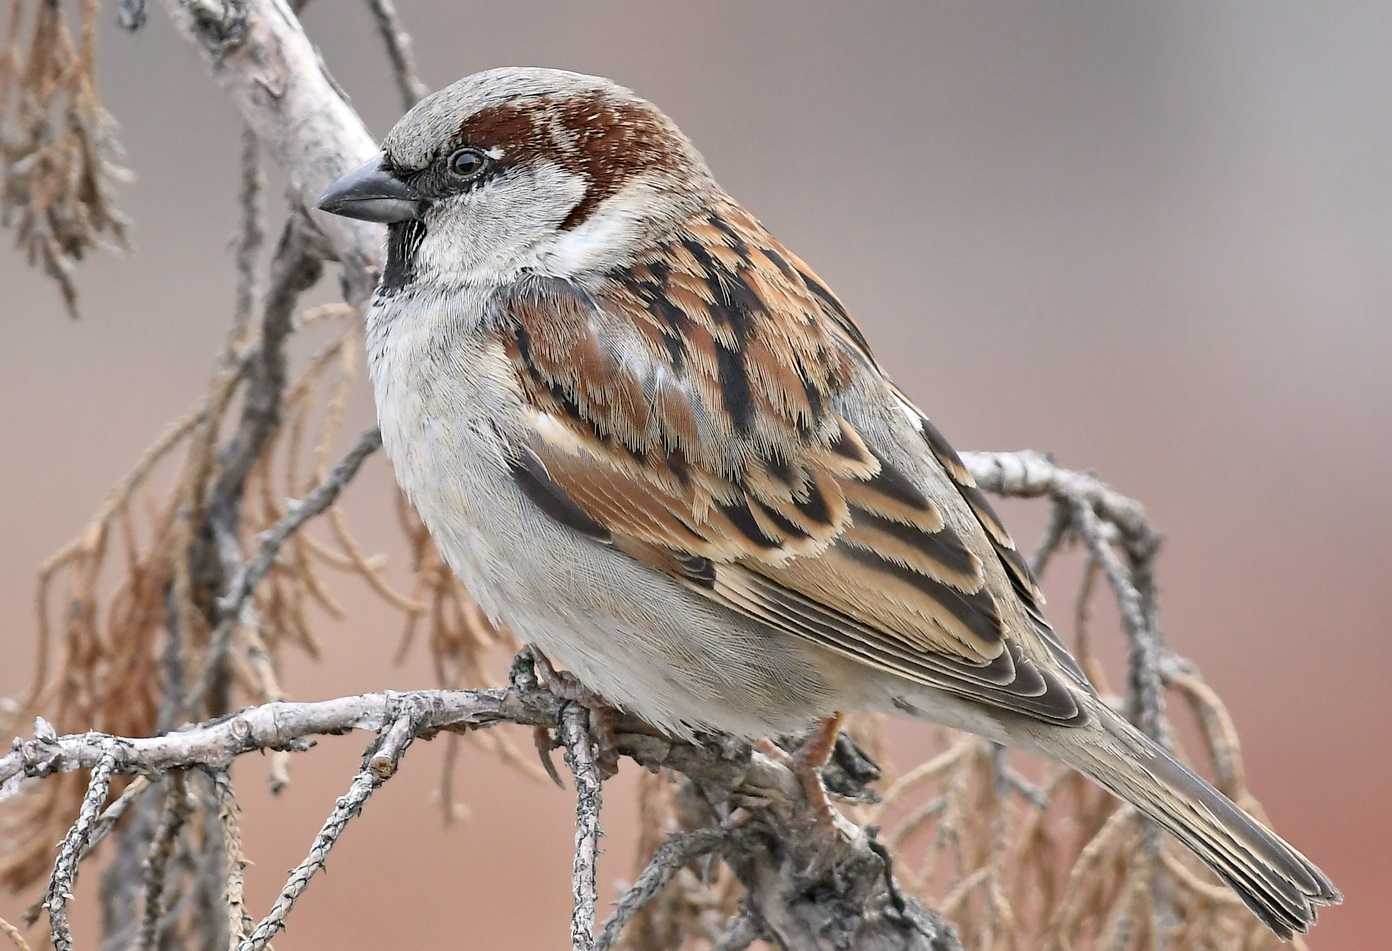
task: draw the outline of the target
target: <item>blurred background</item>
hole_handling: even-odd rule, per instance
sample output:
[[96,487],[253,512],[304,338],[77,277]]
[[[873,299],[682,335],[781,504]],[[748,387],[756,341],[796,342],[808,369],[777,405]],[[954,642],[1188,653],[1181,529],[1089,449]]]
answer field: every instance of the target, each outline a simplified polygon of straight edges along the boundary
[[[933,3],[485,4],[400,2],[426,80],[436,86],[488,65],[553,65],[609,75],[661,105],[700,146],[722,183],[815,267],[859,318],[888,369],[961,448],[1041,448],[1144,501],[1167,540],[1160,564],[1165,630],[1226,698],[1244,739],[1250,783],[1281,831],[1333,874],[1349,904],[1326,912],[1310,943],[1317,949],[1368,949],[1392,882],[1392,745],[1386,710],[1392,612],[1386,595],[1392,501],[1392,319],[1392,8],[1383,3],[947,4]],[[83,320],[69,322],[49,281],[2,251],[5,345],[0,350],[0,530],[0,696],[19,694],[30,679],[34,637],[32,581],[36,565],[75,533],[162,426],[201,398],[230,316],[239,122],[193,52],[155,9],[144,32],[127,36],[109,24],[100,38],[102,87],[138,178],[120,197],[135,223],[132,255],[94,258],[80,269]],[[475,749],[463,755],[456,784],[470,817],[442,830],[436,793],[441,750],[423,744],[344,838],[327,877],[311,886],[278,947],[559,948],[568,914],[572,796],[527,780]],[[272,803],[257,760],[240,761],[252,911],[265,909],[352,773],[363,739],[354,736],[295,759],[291,789]],[[327,658],[317,666],[296,657],[282,680],[298,698],[434,683],[423,654],[391,667],[399,622],[354,582],[344,582],[350,621],[319,626]],[[314,2],[304,20],[376,136],[400,111],[377,36],[362,4]],[[386,460],[375,457],[346,502],[362,538],[396,557]],[[632,877],[632,765],[606,789],[606,881]],[[1059,626],[1066,627],[1076,572],[1060,571],[1048,584]],[[1013,504],[1005,513],[1030,548],[1044,519],[1041,508]],[[97,876],[89,872],[77,897],[79,939],[89,934]],[[922,742],[913,725],[894,726],[895,757],[911,762]],[[353,403],[351,434],[372,421],[365,385]],[[0,896],[0,914],[14,921],[32,896]],[[409,900],[410,915],[386,921],[382,908]]]

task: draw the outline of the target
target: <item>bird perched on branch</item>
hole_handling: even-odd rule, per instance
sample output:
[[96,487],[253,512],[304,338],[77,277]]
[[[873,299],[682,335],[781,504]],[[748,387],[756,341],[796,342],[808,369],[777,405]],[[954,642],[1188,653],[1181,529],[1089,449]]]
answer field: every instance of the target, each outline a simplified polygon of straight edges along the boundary
[[422,100],[392,128],[378,157],[333,185],[320,202],[324,211],[388,224],[387,261],[367,319],[367,348],[383,440],[399,479],[447,559],[482,607],[611,703],[675,735],[717,730],[753,739],[825,725],[800,764],[809,777],[831,742],[840,710],[879,710],[934,721],[1065,762],[1132,804],[1194,850],[1278,936],[1307,931],[1319,906],[1341,900],[1331,881],[1302,855],[1158,747],[1102,701],[1043,616],[1039,589],[1010,537],[941,431],[884,375],[859,327],[816,273],[720,188],[692,143],[652,104],[605,79],[546,69],[503,68],[472,75]]

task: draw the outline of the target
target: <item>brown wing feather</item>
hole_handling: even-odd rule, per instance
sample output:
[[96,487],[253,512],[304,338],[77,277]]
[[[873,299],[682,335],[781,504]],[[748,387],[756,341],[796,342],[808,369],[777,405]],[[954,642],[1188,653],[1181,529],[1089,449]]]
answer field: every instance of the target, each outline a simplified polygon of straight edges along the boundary
[[[1009,631],[1001,598],[1021,598],[1037,616],[1038,587],[956,454],[925,419],[923,432],[929,450],[962,491],[946,503],[975,513],[982,532],[963,538],[913,479],[873,450],[835,406],[856,377],[879,372],[858,327],[811,271],[733,202],[695,218],[645,258],[586,287],[554,278],[529,277],[499,293],[496,328],[514,364],[533,427],[519,479],[545,510],[738,612],[900,676],[1058,722],[1070,722],[1083,714],[1049,661]],[[999,557],[1009,582],[990,583],[982,557]]]

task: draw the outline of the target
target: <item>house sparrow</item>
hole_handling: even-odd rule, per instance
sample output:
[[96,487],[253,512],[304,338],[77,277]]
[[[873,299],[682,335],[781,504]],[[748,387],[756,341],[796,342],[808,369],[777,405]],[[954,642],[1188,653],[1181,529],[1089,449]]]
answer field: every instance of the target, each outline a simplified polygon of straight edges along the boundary
[[482,607],[613,704],[677,736],[716,730],[752,739],[797,731],[840,710],[875,710],[919,717],[1039,753],[1079,770],[1166,828],[1210,866],[1281,938],[1309,929],[1319,906],[1341,900],[1331,881],[1303,856],[1132,727],[1102,701],[1045,619],[1039,589],[1006,530],[939,429],[886,378],[855,321],[811,269],[720,188],[694,146],[658,108],[605,79],[554,70],[502,68],[469,76],[419,102],[386,136],[380,156],[330,187],[321,210],[388,224],[387,261],[367,318],[366,344],[384,444],[403,486],[447,559]]

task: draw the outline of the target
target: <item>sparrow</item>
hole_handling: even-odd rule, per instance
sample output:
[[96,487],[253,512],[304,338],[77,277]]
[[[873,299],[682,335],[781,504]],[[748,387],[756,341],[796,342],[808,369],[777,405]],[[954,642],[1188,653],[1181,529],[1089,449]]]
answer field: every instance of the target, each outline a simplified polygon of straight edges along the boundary
[[1007,531],[940,430],[887,377],[854,319],[817,274],[719,186],[698,150],[657,107],[607,79],[550,69],[499,68],[469,76],[423,99],[392,127],[377,157],[333,184],[318,203],[322,211],[387,224],[385,264],[366,319],[366,348],[383,442],[399,480],[448,562],[483,609],[612,704],[679,738],[711,730],[755,740],[824,724],[823,750],[842,710],[880,711],[928,720],[1048,757],[1083,773],[1179,838],[1282,939],[1310,928],[1319,906],[1342,900],[1330,879],[1300,853],[1159,747],[1105,704],[1046,619],[1039,587]]

